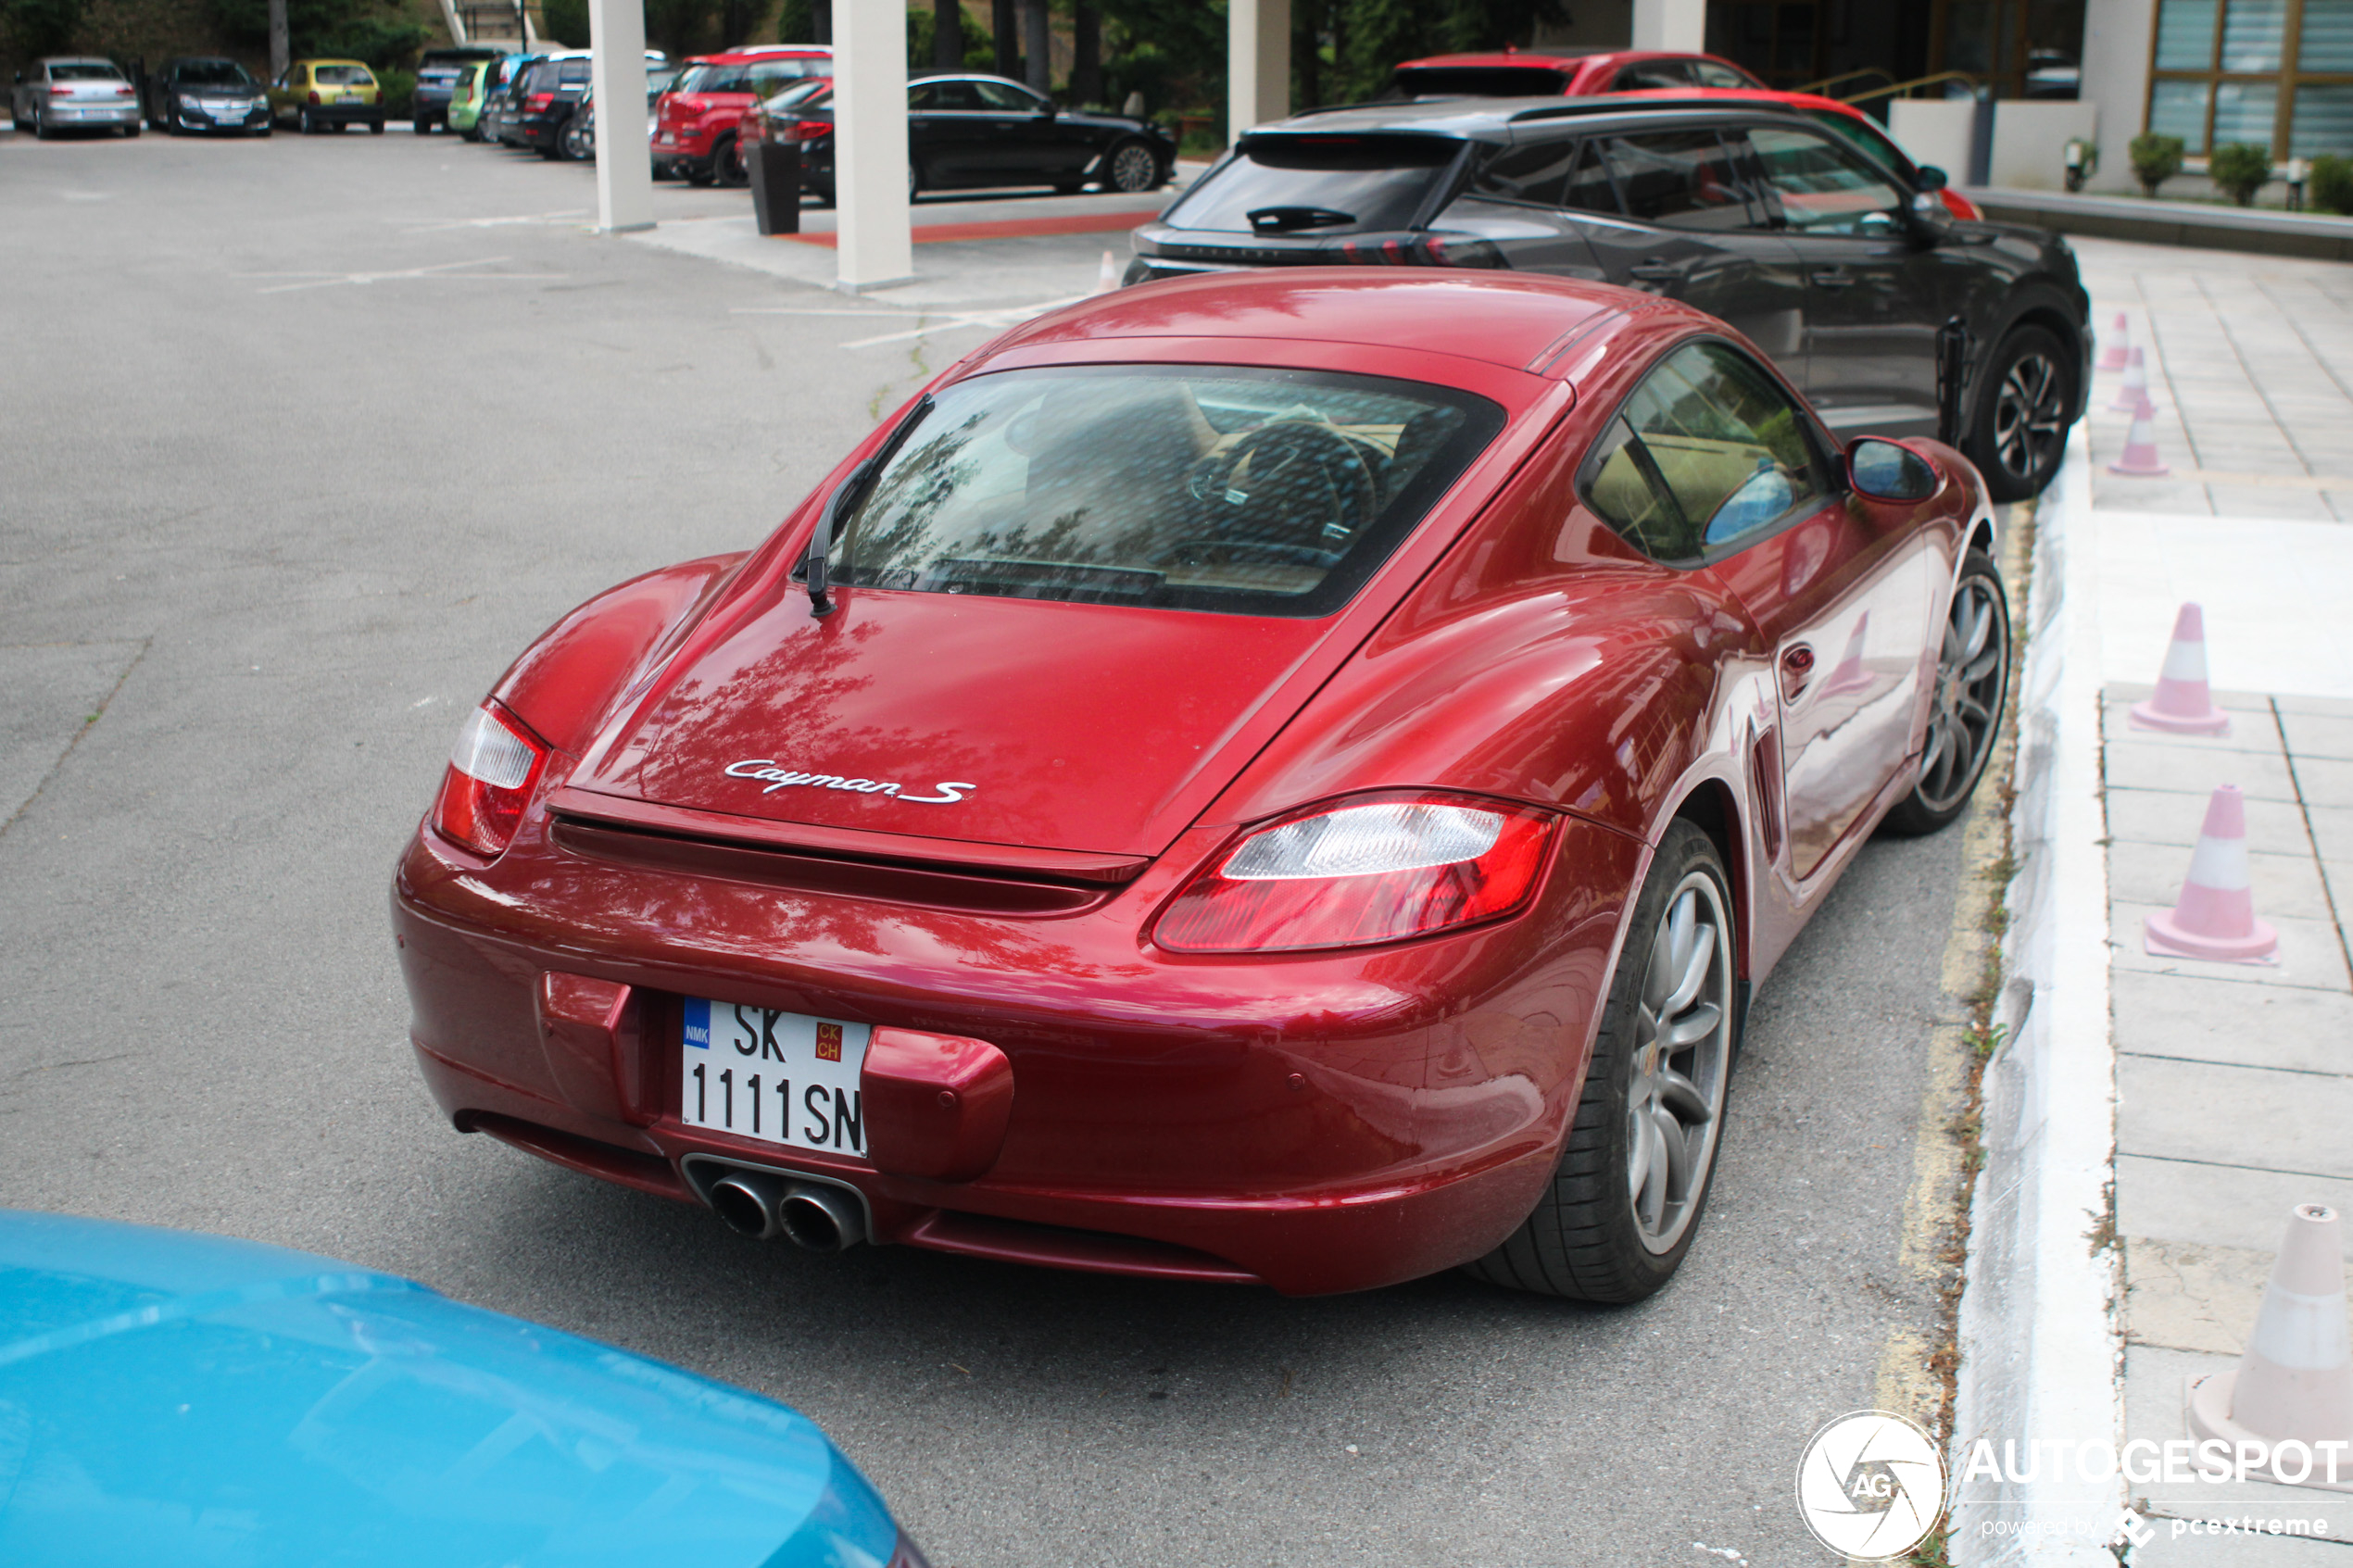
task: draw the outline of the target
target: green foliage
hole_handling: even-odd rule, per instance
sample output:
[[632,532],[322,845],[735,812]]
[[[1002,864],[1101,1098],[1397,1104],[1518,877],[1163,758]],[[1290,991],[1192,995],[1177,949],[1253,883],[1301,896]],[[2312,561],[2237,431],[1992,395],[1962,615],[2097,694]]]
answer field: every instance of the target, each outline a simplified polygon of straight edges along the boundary
[[645,0],[644,14],[646,31],[651,44],[667,52],[673,60],[707,51],[706,37],[712,30],[718,11],[717,0]]
[[[931,75],[937,70],[934,56],[937,35],[937,19],[930,0],[911,0],[907,11],[907,68],[911,76]],[[961,31],[963,70],[994,73],[995,59],[993,36],[967,12]],[[787,15],[798,6],[805,14],[808,0],[785,0]]]
[[1300,106],[1365,101],[1383,94],[1398,61],[1435,54],[1529,45],[1539,23],[1563,21],[1568,13],[1560,0],[1294,0],[1293,101]]
[[592,41],[587,0],[542,0],[540,30],[546,38],[573,48],[587,48]]
[[[412,56],[430,36],[425,28],[405,19],[397,9],[378,0],[287,0],[286,8],[293,57],[356,57],[380,71]],[[232,42],[257,48],[269,44],[269,0],[211,0],[215,21]]]
[[1103,24],[1104,100],[1118,106],[1132,93],[1142,93],[1149,112],[1194,109],[1223,117],[1227,37],[1227,9],[1223,0],[1098,0]]
[[2229,144],[2215,149],[2209,158],[2208,172],[2214,183],[2242,207],[2249,206],[2258,191],[2271,178],[2272,168],[2268,148],[2258,144]]
[[82,0],[0,0],[0,42],[18,59],[28,60],[69,48],[84,17]]
[[2160,183],[2181,171],[2185,145],[2181,138],[2155,133],[2145,133],[2133,138],[2129,144],[2129,157],[2135,176],[2142,185],[2145,195],[2154,200]]
[[2311,159],[2308,185],[2308,195],[2311,206],[2318,210],[2340,214],[2353,214],[2353,158],[2333,154],[2324,154]]
[[379,69],[374,71],[379,84],[379,101],[389,119],[408,118],[412,114],[416,77],[413,72],[397,69]]

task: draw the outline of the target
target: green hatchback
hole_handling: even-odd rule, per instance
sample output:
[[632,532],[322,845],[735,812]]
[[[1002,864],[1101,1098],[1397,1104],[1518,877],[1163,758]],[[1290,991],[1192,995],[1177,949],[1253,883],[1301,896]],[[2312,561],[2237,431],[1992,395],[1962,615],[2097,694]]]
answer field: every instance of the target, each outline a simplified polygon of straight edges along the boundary
[[453,85],[446,115],[447,128],[470,141],[480,141],[479,119],[488,96],[493,78],[499,61],[473,61],[465,66]]

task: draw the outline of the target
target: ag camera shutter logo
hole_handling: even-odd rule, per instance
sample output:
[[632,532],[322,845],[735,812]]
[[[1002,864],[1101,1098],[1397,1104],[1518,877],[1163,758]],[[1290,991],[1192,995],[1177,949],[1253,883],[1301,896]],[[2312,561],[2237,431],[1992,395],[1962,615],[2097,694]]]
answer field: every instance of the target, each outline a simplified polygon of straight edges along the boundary
[[1944,1471],[1936,1445],[1919,1426],[1900,1415],[1875,1410],[1852,1412],[1825,1424],[1812,1438],[1797,1469],[1796,1496],[1801,1515],[1818,1540],[1836,1554],[1867,1561],[1892,1559],[1907,1553],[1931,1532],[1944,1512]]

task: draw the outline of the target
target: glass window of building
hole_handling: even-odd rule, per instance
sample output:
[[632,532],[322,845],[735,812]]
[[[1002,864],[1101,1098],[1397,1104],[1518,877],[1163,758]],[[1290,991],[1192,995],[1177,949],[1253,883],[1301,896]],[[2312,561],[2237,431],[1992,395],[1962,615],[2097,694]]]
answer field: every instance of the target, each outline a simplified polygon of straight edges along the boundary
[[2159,0],[2154,40],[2147,127],[2152,132],[2180,137],[2192,156],[2237,142],[2265,146],[2274,158],[2353,152],[2353,0]]

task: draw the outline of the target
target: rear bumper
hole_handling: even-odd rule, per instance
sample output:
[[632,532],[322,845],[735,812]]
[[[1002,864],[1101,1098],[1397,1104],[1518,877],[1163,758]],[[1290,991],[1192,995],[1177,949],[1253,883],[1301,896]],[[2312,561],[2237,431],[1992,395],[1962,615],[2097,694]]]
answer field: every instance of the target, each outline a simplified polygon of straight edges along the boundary
[[75,125],[109,126],[138,123],[144,119],[139,105],[135,100],[118,103],[85,105],[57,103],[46,106],[41,112],[50,124],[60,127]]
[[326,105],[295,105],[290,111],[290,117],[297,120],[307,112],[314,123],[377,123],[385,119],[385,113],[380,105],[338,103]]
[[[1289,1295],[1366,1289],[1429,1274],[1482,1256],[1517,1227],[1550,1179],[1590,1048],[1593,1009],[1620,918],[1642,850],[1599,828],[1517,920],[1399,947],[1234,961],[1177,960],[1137,942],[1141,922],[1222,833],[1185,844],[1104,905],[1048,919],[957,913],[602,865],[548,845],[530,823],[497,867],[470,864],[426,834],[413,840],[394,879],[393,923],[412,1010],[411,1038],[426,1085],[452,1122],[605,1179],[692,1202],[681,1162],[695,1155],[826,1178],[862,1194],[877,1240],[1093,1272],[1265,1284]],[[681,994],[992,1041],[1010,1060],[1015,1085],[1011,1119],[994,1165],[964,1183],[900,1174],[844,1154],[779,1146],[682,1123],[677,1113]],[[590,1035],[542,1022],[552,974],[628,988],[615,1023]]]

